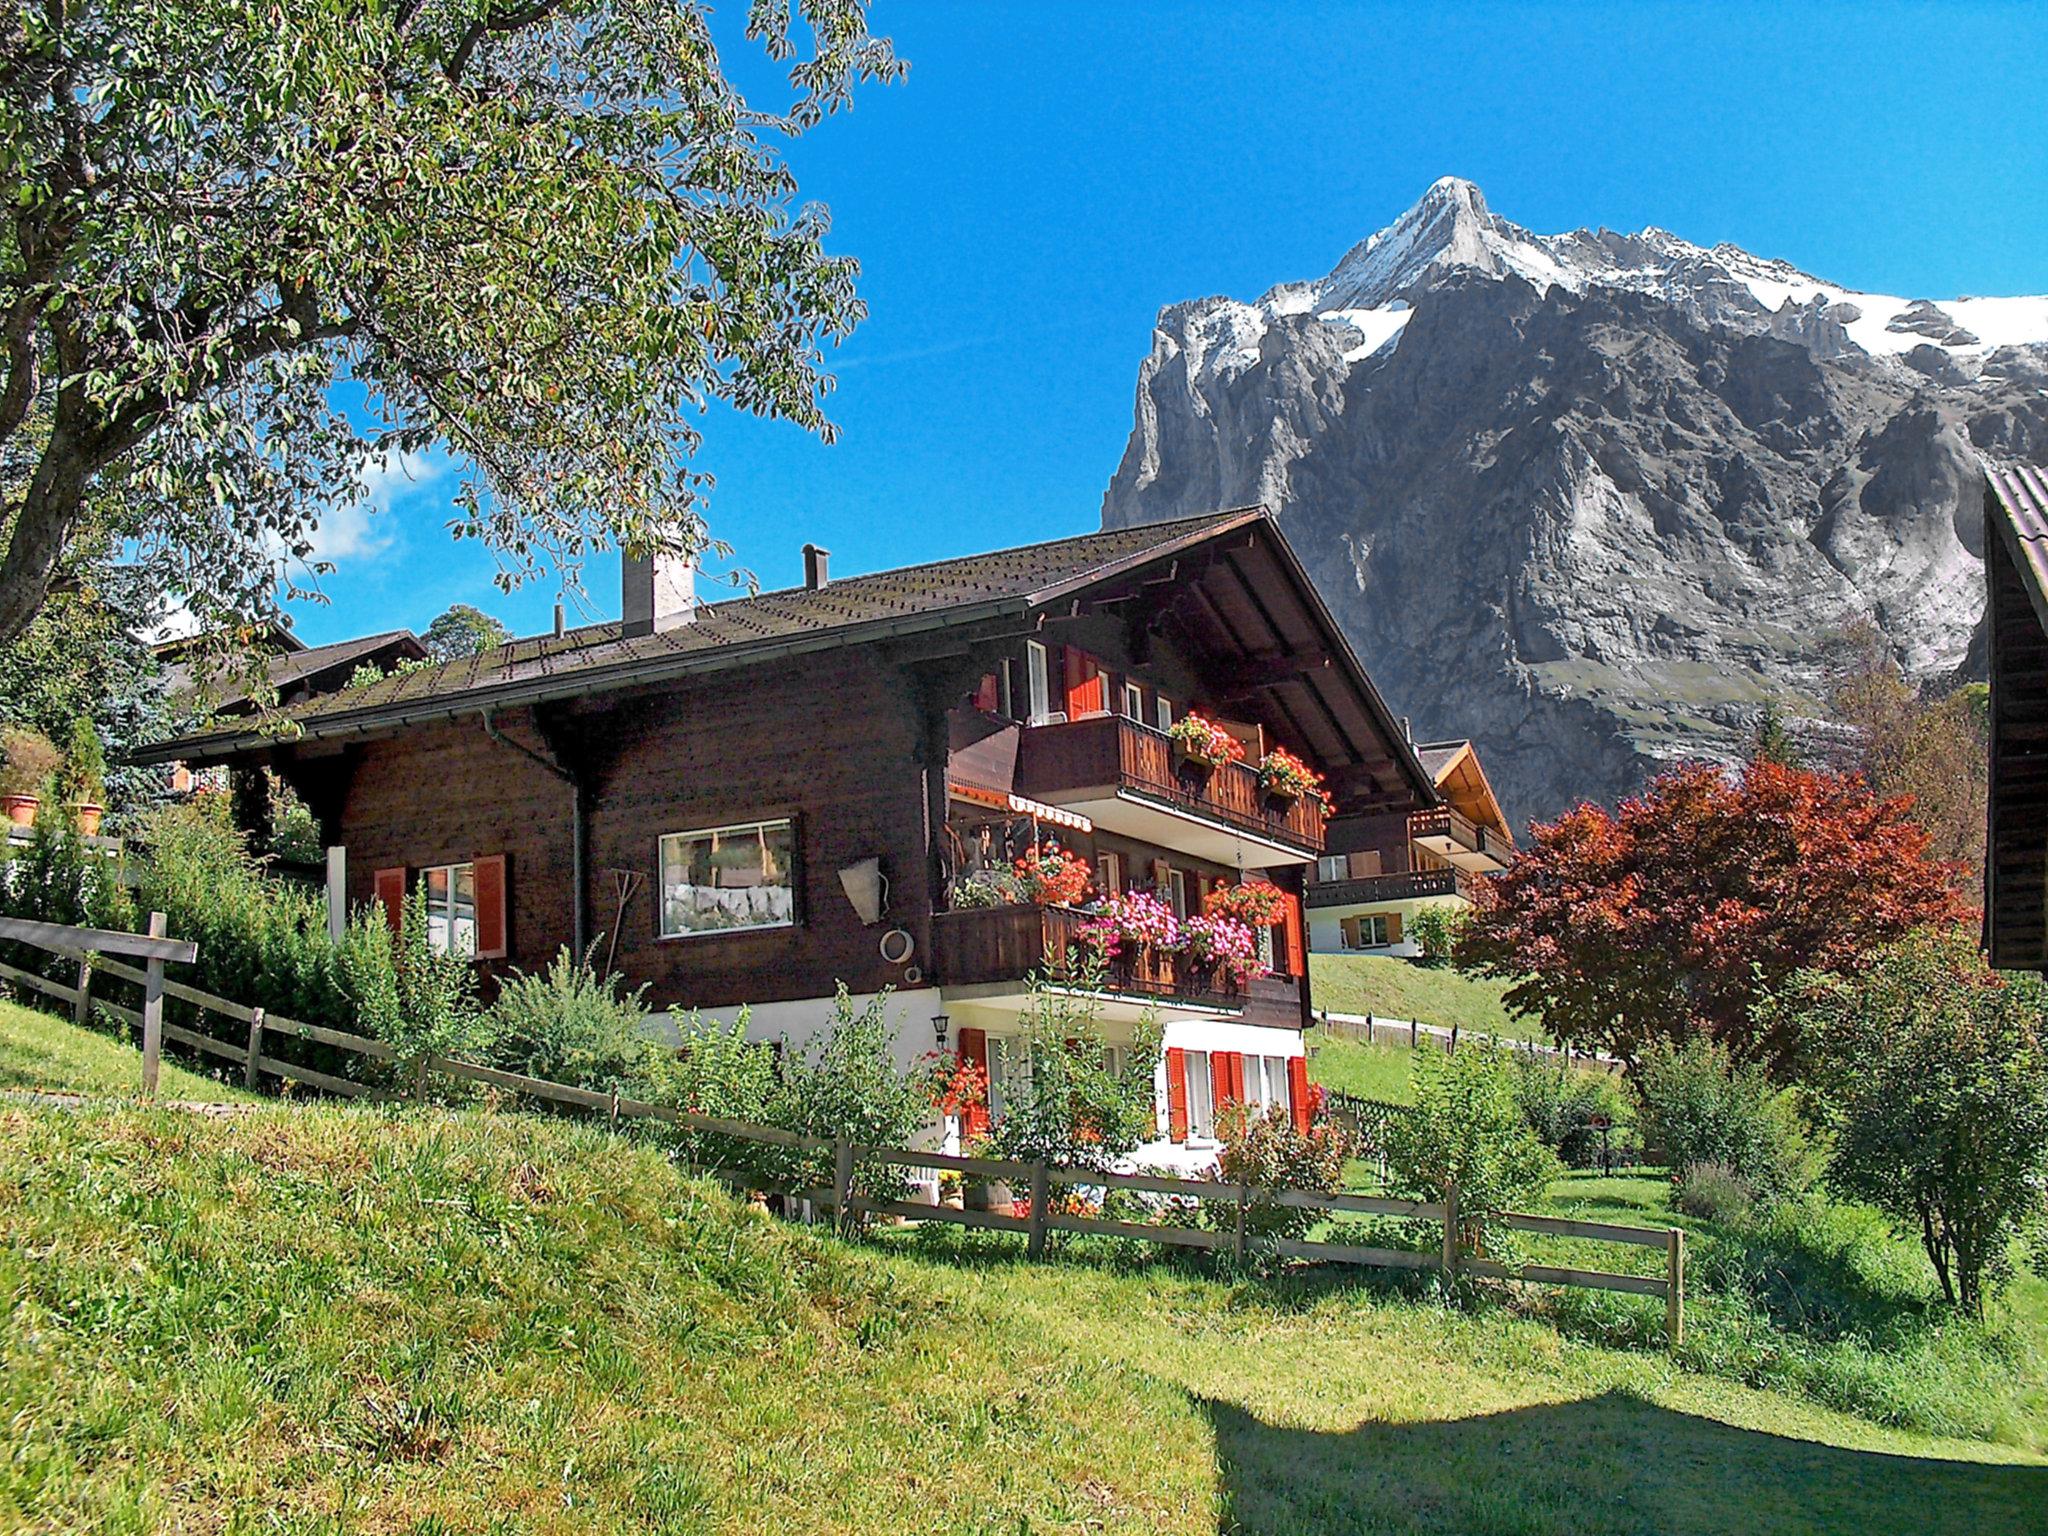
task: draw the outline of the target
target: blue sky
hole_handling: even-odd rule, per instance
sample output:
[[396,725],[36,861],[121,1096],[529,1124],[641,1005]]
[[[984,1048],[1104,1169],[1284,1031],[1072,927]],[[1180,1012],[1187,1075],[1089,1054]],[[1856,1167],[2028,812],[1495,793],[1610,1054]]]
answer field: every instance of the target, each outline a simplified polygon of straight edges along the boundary
[[[1537,231],[1658,225],[1705,245],[1727,240],[1856,288],[1926,297],[2048,292],[2048,136],[2041,133],[2039,63],[2048,53],[2048,6],[1726,5],[952,5],[875,0],[875,22],[912,66],[904,85],[872,90],[789,152],[805,193],[833,210],[833,249],[859,257],[872,318],[832,359],[841,441],[829,448],[791,427],[713,411],[698,465],[716,475],[710,522],[766,587],[794,583],[806,539],[830,548],[839,573],[1090,530],[1130,428],[1134,383],[1160,306],[1213,293],[1252,298],[1277,281],[1317,276],[1447,173],[1473,179],[1496,212]],[[475,602],[525,633],[546,627],[554,584],[497,594],[488,555],[444,533],[455,472],[434,458],[380,476],[376,512],[329,531],[329,606],[297,605],[298,632],[313,643],[402,624],[420,628],[451,601]],[[751,87],[776,78],[737,36],[740,0],[720,8],[729,63]],[[587,571],[592,617],[616,612],[615,564]]]

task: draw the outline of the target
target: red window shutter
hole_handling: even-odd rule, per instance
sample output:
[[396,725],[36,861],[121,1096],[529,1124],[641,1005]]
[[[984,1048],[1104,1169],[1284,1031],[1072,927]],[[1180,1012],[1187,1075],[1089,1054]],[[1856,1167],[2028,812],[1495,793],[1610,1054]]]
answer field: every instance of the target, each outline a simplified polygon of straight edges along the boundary
[[974,707],[982,712],[994,713],[998,706],[998,690],[996,673],[987,673],[982,676],[974,696]]
[[1067,710],[1070,719],[1075,719],[1102,715],[1108,712],[1105,694],[1105,674],[1098,674],[1070,688],[1068,693]]
[[405,866],[377,869],[374,878],[374,899],[383,907],[387,923],[395,936],[402,929],[406,874]]
[[476,931],[477,959],[502,959],[508,955],[508,880],[506,855],[478,856],[474,861],[474,890],[476,909]]
[[1169,1140],[1184,1143],[1188,1134],[1188,1095],[1185,1064],[1185,1051],[1180,1048],[1168,1048],[1165,1053],[1168,1106]]
[[1306,973],[1306,942],[1301,901],[1296,894],[1283,892],[1286,957],[1286,974],[1301,979]]
[[1311,1128],[1309,1093],[1305,1057],[1297,1056],[1288,1059],[1288,1091],[1293,1122],[1297,1131],[1307,1134]]
[[[959,1033],[959,1055],[961,1062],[981,1068],[985,1087],[987,1082],[988,1056],[986,1031],[978,1028],[962,1028]],[[977,1136],[987,1133],[990,1123],[989,1109],[985,1100],[980,1104],[969,1106],[963,1118],[963,1132],[969,1136]]]
[[1243,1077],[1242,1054],[1235,1052],[1220,1052],[1212,1055],[1213,1090],[1218,1111],[1243,1101]]

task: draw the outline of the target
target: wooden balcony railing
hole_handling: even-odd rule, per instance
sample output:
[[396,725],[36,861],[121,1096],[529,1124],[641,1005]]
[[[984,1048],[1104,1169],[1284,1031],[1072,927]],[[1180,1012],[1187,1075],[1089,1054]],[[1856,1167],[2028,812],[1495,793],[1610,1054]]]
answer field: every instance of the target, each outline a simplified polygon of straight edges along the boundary
[[1056,802],[1060,795],[1086,789],[1118,789],[1306,851],[1319,853],[1325,842],[1325,818],[1317,803],[1304,799],[1281,802],[1265,796],[1252,766],[1233,762],[1205,771],[1177,766],[1174,745],[1161,731],[1121,716],[1104,716],[1027,728],[1021,733],[1016,770],[1017,793]]
[[1461,849],[1487,855],[1503,866],[1513,858],[1513,845],[1488,828],[1475,823],[1449,807],[1440,806],[1410,814],[1407,833],[1412,841],[1432,837],[1447,838]]
[[[942,912],[933,917],[933,971],[941,987],[1022,981],[1032,972],[1080,971],[1083,962],[1081,930],[1089,915],[1069,908],[1018,905]],[[1243,985],[1206,967],[1191,967],[1184,956],[1145,949],[1127,952],[1106,963],[1103,985],[1110,991],[1171,1002],[1243,1012],[1247,1022],[1297,1026],[1302,1022],[1300,984],[1289,976],[1257,975]]]
[[1452,895],[1473,899],[1479,877],[1461,869],[1446,868],[1392,873],[1309,884],[1304,904],[1311,909]]

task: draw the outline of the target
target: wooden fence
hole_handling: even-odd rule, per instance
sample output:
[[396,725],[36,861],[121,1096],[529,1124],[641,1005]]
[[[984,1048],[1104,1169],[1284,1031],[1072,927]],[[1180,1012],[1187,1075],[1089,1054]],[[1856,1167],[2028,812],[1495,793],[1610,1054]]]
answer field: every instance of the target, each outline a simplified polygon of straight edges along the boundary
[[[299,1037],[390,1064],[398,1055],[387,1042],[276,1016],[162,977],[163,963],[195,959],[196,945],[162,936],[162,914],[152,914],[152,935],[141,936],[0,918],[0,936],[80,958],[78,981],[71,987],[1,964],[0,976],[71,1004],[81,1024],[95,1006],[144,1029],[144,1094],[154,1094],[162,1039],[238,1064],[250,1088],[266,1074],[353,1099],[425,1099],[436,1076],[605,1114],[611,1122],[643,1120],[831,1159],[831,1185],[792,1191],[849,1229],[865,1216],[885,1216],[1020,1233],[1030,1258],[1042,1258],[1052,1231],[1122,1237],[1248,1257],[1255,1249],[1291,1258],[1382,1268],[1439,1270],[1448,1280],[1461,1276],[1611,1290],[1665,1298],[1667,1339],[1674,1348],[1683,1338],[1684,1234],[1677,1228],[1660,1230],[1515,1213],[1460,1215],[1455,1185],[1437,1203],[1280,1188],[867,1145],[698,1114],[428,1053],[414,1060],[410,1084],[380,1088],[264,1054],[268,1036]],[[1665,1250],[1661,1277],[1528,1264],[1511,1267],[1484,1257],[1487,1228]],[[1289,1237],[1262,1240],[1249,1231],[1252,1212],[1275,1207],[1336,1216],[1381,1216],[1432,1224],[1442,1236],[1429,1252]],[[879,1197],[862,1191],[862,1170],[871,1167],[949,1172],[1026,1189],[1025,1212],[968,1209]],[[1199,1227],[1122,1220],[1060,1208],[1053,1193],[1076,1190],[1159,1195],[1201,1206],[1228,1206],[1228,1216]],[[246,1026],[244,1039],[229,1041],[161,1022],[165,995]],[[92,978],[98,971],[145,987],[141,1012],[91,997]],[[147,958],[145,970],[111,960],[113,952]]]

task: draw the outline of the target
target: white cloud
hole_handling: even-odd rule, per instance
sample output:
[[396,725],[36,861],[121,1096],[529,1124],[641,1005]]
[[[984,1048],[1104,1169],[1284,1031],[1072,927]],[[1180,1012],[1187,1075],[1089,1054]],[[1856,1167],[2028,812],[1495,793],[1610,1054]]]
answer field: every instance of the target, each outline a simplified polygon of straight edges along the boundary
[[373,559],[389,551],[397,540],[398,530],[387,516],[422,493],[446,474],[448,465],[436,455],[406,451],[388,453],[366,462],[359,474],[366,494],[356,502],[329,515],[312,533],[313,560],[339,562],[345,559]]

